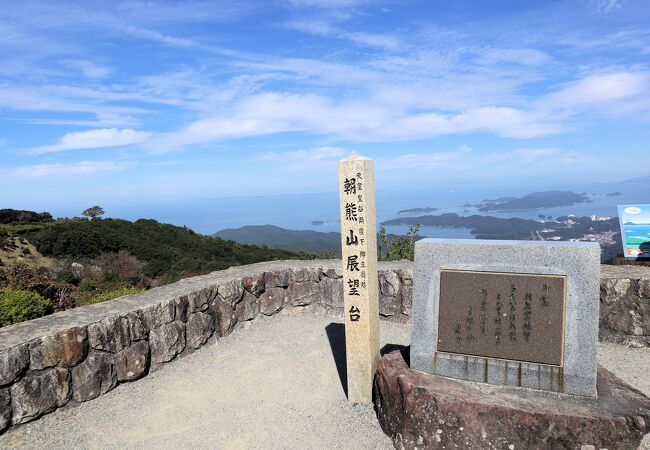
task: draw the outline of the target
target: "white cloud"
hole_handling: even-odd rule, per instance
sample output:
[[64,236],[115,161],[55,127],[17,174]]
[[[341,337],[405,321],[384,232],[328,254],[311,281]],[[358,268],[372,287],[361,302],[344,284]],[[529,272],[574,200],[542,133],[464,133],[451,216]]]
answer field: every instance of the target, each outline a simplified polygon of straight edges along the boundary
[[557,155],[561,150],[557,148],[527,148],[525,149],[519,149],[515,150],[515,154],[522,157],[526,162],[531,162],[536,160],[540,158],[544,158],[553,155]]
[[454,151],[427,153],[411,153],[398,156],[389,160],[385,167],[391,169],[418,168],[435,168],[457,162],[467,158],[472,151],[470,147],[466,146],[462,146]]
[[67,177],[88,175],[106,171],[123,170],[133,167],[137,164],[133,161],[122,161],[118,162],[108,161],[83,161],[75,163],[67,164],[62,163],[48,164],[39,164],[35,165],[18,167],[11,169],[4,169],[5,175],[8,179],[19,180],[23,178],[56,177]]
[[276,152],[268,152],[258,153],[254,159],[281,164],[293,170],[312,170],[317,167],[320,169],[327,168],[332,168],[336,166],[337,162],[353,152],[349,149],[330,146],[320,146],[315,148],[292,151]]
[[99,129],[81,132],[75,132],[64,135],[60,140],[58,144],[31,148],[28,153],[35,154],[42,154],[73,150],[125,146],[140,143],[148,139],[152,133],[138,131],[131,129],[123,129],[109,128],[107,129]]
[[434,112],[416,113],[394,107],[388,104],[378,104],[367,101],[355,100],[335,101],[327,97],[310,94],[267,93],[245,97],[219,115],[198,120],[181,130],[163,135],[148,143],[149,148],[162,150],[180,146],[247,137],[299,131],[333,136],[354,141],[367,142],[410,140],[424,139],[442,135],[475,132],[485,132],[510,137],[528,138],[552,134],[561,130],[560,126],[546,121],[533,113],[506,107],[471,108],[459,113],[448,113]]
[[102,78],[107,76],[111,74],[112,70],[106,67],[95,64],[89,61],[77,60],[67,60],[62,63],[68,67],[79,70],[81,72],[88,78]]
[[526,66],[536,66],[547,62],[551,59],[548,54],[539,50],[526,48],[522,49],[496,48],[494,49],[482,50],[481,55],[477,60],[480,64],[515,63]]
[[133,26],[124,27],[124,32],[134,37],[136,37],[150,40],[165,44],[170,46],[182,48],[192,48],[200,46],[197,43],[190,39],[177,37],[164,34],[157,31]]
[[486,132],[506,137],[527,138],[537,137],[556,133],[561,130],[559,125],[547,122],[533,113],[507,107],[482,107],[470,109],[456,114],[427,113],[408,115],[386,124],[378,131],[379,135],[389,139],[401,140],[430,138],[441,135],[477,132]]
[[293,21],[286,24],[289,28],[311,34],[317,36],[347,40],[368,46],[382,48],[389,50],[395,50],[400,48],[402,44],[399,38],[389,34],[385,34],[362,32],[350,32],[334,26],[328,22],[322,21],[309,21],[302,20],[298,21]]
[[461,173],[465,171],[471,173],[477,170],[490,168],[490,170],[498,168],[513,167],[513,165],[522,169],[528,166],[532,168],[539,167],[546,167],[550,164],[568,166],[577,164],[585,159],[574,153],[557,148],[526,148],[493,152],[478,152],[464,145],[453,151],[430,152],[422,153],[410,153],[383,160],[382,164],[387,170],[398,169],[423,170],[435,168],[439,169],[444,168]]
[[650,74],[641,72],[617,71],[590,75],[569,84],[558,91],[547,96],[541,101],[550,107],[565,108],[577,108],[601,105],[607,105],[639,95],[646,97],[650,94]]
[[623,6],[624,0],[591,0],[591,4],[595,11],[599,13],[609,13],[616,10],[620,10]]
[[352,151],[344,148],[328,146],[322,146],[311,149],[281,152],[266,152],[258,154],[257,158],[261,160],[276,160],[281,162],[286,160],[313,161],[320,161],[334,159],[340,159]]

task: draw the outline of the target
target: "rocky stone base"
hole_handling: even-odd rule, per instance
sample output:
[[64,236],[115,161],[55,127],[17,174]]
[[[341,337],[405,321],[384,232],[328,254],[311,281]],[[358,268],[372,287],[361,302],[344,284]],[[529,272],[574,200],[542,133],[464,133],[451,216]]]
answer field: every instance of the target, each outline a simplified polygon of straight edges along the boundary
[[390,353],[382,358],[375,376],[375,406],[382,429],[392,438],[396,448],[405,449],[443,448],[484,449],[636,449],[645,434],[650,431],[650,399],[602,368],[598,372],[598,398],[594,399],[507,388],[459,381],[414,371],[409,368],[403,354],[408,355],[407,349]]

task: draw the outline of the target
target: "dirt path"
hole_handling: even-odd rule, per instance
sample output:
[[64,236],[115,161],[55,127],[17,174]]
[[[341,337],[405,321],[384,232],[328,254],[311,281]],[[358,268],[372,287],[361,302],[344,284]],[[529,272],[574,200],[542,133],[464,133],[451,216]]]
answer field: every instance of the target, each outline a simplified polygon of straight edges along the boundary
[[[211,346],[206,347],[137,382],[120,386],[103,397],[68,410],[56,412],[0,437],[0,447],[51,448],[203,448],[237,449],[264,448],[391,449],[391,440],[382,433],[371,408],[351,408],[347,404],[330,343],[338,350],[343,344],[342,325],[326,317],[306,313],[258,321]],[[650,349],[626,349],[619,346],[603,345],[600,349],[601,362],[640,389],[650,393]],[[405,344],[409,342],[410,327],[382,322],[382,343]]]

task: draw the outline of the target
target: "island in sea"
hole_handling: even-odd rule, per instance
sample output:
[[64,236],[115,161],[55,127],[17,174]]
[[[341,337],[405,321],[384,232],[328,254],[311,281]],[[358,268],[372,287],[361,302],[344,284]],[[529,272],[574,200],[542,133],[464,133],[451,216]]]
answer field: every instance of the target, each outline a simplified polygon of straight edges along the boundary
[[588,203],[593,202],[588,194],[579,194],[569,191],[543,191],[541,192],[535,192],[519,197],[506,197],[498,198],[493,200],[487,199],[478,204],[472,205],[480,211],[485,212],[502,212],[525,211],[547,208],[565,206],[571,206],[577,203]]
[[406,209],[398,211],[399,216],[400,215],[412,215],[425,214],[433,212],[438,211],[438,208],[430,207],[417,207],[419,208]]
[[599,242],[602,248],[602,255],[604,260],[610,259],[618,252],[620,245],[620,235],[618,219],[613,218],[562,216],[552,220],[542,221],[518,218],[503,218],[479,215],[461,216],[454,213],[449,213],[438,215],[429,215],[414,217],[402,217],[381,222],[381,226],[404,225],[412,226],[418,224],[425,227],[443,227],[471,229],[471,233],[478,239],[529,240],[546,240],[557,241],[578,240]]

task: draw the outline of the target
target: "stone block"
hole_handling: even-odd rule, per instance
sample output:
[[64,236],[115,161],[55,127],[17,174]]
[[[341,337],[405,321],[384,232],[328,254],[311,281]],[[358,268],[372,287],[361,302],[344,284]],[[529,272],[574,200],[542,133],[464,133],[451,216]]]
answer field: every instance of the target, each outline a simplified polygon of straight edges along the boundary
[[22,344],[17,346],[0,351],[0,386],[8,385],[14,382],[25,373],[29,365],[29,359],[28,344]]
[[259,314],[260,310],[260,304],[259,299],[250,292],[246,291],[243,296],[242,301],[237,304],[235,309],[235,313],[238,323],[241,323],[246,321],[253,320]]
[[642,299],[650,300],[650,278],[643,278],[638,280],[638,293],[639,297],[644,298]]
[[[521,386],[522,380],[529,380],[537,376],[555,377],[556,379],[539,380],[538,387],[553,386],[565,393],[588,396],[596,396],[596,347],[598,338],[600,249],[597,243],[576,242],[517,241],[423,239],[416,243],[411,362],[413,367],[420,371],[472,380],[485,377],[485,372],[473,373],[469,367],[460,374],[453,355],[438,351],[439,306],[441,270],[456,272],[490,272],[504,274],[519,274],[564,277],[565,292],[559,295],[564,301],[564,317],[560,314],[548,319],[554,325],[561,324],[556,357],[561,359],[561,370],[547,371],[527,359],[516,362],[518,368],[514,369],[508,365],[500,365],[492,358],[486,357],[490,376],[488,382],[510,384]],[[510,302],[510,309],[519,306],[516,322],[521,335],[525,318],[522,312],[524,298]],[[520,353],[528,352],[532,357],[535,353],[534,348],[520,347]],[[546,327],[537,327],[533,332],[546,333]],[[527,340],[515,338],[513,342],[520,342],[523,347]],[[509,320],[508,311],[504,311],[504,321]],[[472,323],[477,326],[479,314],[473,314],[477,317]],[[460,327],[461,337],[465,326],[464,322]],[[474,312],[479,311],[478,299]],[[543,340],[538,333],[536,339]]]
[[197,312],[189,316],[186,326],[186,338],[187,346],[196,349],[204,345],[214,332],[215,328],[214,320],[212,318],[209,314],[201,312]]
[[401,296],[388,296],[380,294],[379,301],[379,312],[381,316],[386,317],[390,317],[401,312]]
[[271,271],[264,273],[264,279],[265,285],[267,289],[271,287],[288,287],[292,279],[293,274],[290,270],[282,269],[284,270]]
[[600,300],[607,304],[614,303],[626,297],[632,284],[632,280],[624,278],[611,278],[603,280],[600,285],[601,293]]
[[291,277],[290,281],[300,283],[308,281],[317,282],[320,280],[320,269],[316,268],[311,268],[307,267],[301,268],[295,268],[295,267],[291,269]]
[[148,341],[139,341],[117,353],[115,358],[117,378],[120,382],[136,380],[144,375],[149,366],[150,356],[150,349]]
[[320,300],[321,304],[329,308],[336,309],[342,309],[344,304],[343,297],[343,282],[342,277],[339,278],[335,277],[326,277],[321,280],[319,284],[320,292]]
[[70,374],[67,369],[55,368],[39,373],[35,373],[27,376],[10,387],[12,418],[12,424],[19,424],[34,420],[42,415],[66,404],[70,397]]
[[242,280],[233,280],[223,283],[218,286],[218,293],[224,301],[230,304],[230,305],[234,305],[240,301],[241,301],[244,292]]
[[412,310],[413,289],[412,285],[403,285],[401,289],[402,298],[401,311],[404,315],[411,316]]
[[151,352],[151,365],[152,369],[157,369],[160,365],[173,359],[185,349],[185,324],[181,322],[175,321],[151,330],[149,337]]
[[209,306],[208,313],[212,316],[215,323],[215,330],[219,336],[227,336],[232,330],[234,326],[234,313],[232,305],[226,301],[218,294],[217,297],[211,305]]
[[397,273],[391,270],[383,270],[379,272],[379,312],[381,316],[388,317],[393,316],[400,313],[402,304],[401,295],[401,281]]
[[130,344],[129,322],[128,319],[117,316],[113,316],[88,325],[88,338],[91,347],[95,349],[115,353],[119,352]]
[[379,272],[379,282],[380,294],[390,297],[397,296],[400,292],[400,279],[398,275],[394,271],[388,270],[383,270]]
[[[338,268],[328,268],[330,269],[326,269],[322,270],[322,275],[325,277],[333,279],[338,279],[343,277],[343,273],[342,269]],[[321,279],[323,278],[322,276]]]
[[173,321],[175,317],[175,300],[161,302],[149,305],[138,311],[141,323],[148,331]]
[[204,312],[208,309],[209,305],[214,299],[216,296],[216,289],[211,287],[207,287],[190,293],[187,297],[189,301],[190,312]]
[[0,433],[2,432],[11,425],[12,412],[11,407],[11,403],[10,390],[7,388],[3,389],[0,389]]
[[401,353],[396,351],[383,357],[376,372],[374,384],[376,396],[375,408],[382,430],[392,438],[395,448],[406,449],[444,448],[485,449],[628,449],[637,448],[643,436],[650,431],[650,399],[603,369],[598,370],[598,399],[553,394],[458,381],[409,369]]
[[264,273],[262,272],[257,274],[246,277],[242,279],[244,289],[249,292],[258,297],[265,291]]
[[639,297],[635,295],[630,295],[625,298],[618,301],[610,305],[605,314],[601,315],[601,331],[611,332],[621,336],[646,336],[650,335],[650,301]]
[[305,306],[314,303],[319,303],[320,297],[319,283],[312,281],[306,281],[302,282],[295,282],[290,284],[287,290],[287,296],[293,306]]
[[78,402],[82,402],[91,400],[113,389],[117,384],[117,375],[115,367],[115,354],[96,351],[92,351],[83,362],[71,370],[72,378],[72,383],[73,399]]
[[412,286],[413,284],[413,270],[410,268],[402,268],[404,269],[399,269],[397,272],[398,276],[399,276],[403,286]]
[[144,326],[141,321],[140,316],[135,312],[131,312],[126,315],[127,320],[129,329],[129,334],[131,341],[135,341],[146,340],[148,337],[148,330]]
[[189,313],[191,313],[190,307],[190,303],[187,295],[183,295],[175,299],[174,304],[175,302],[175,320],[182,322],[186,322]]
[[74,327],[53,335],[42,337],[35,340],[29,344],[30,362],[30,368],[33,370],[41,370],[53,366],[71,367],[81,362],[87,353],[88,345],[88,335],[86,327]]
[[287,301],[287,289],[280,287],[275,287],[271,288],[268,288],[264,293],[260,295],[260,310],[262,314],[270,316],[281,310],[283,306]]

